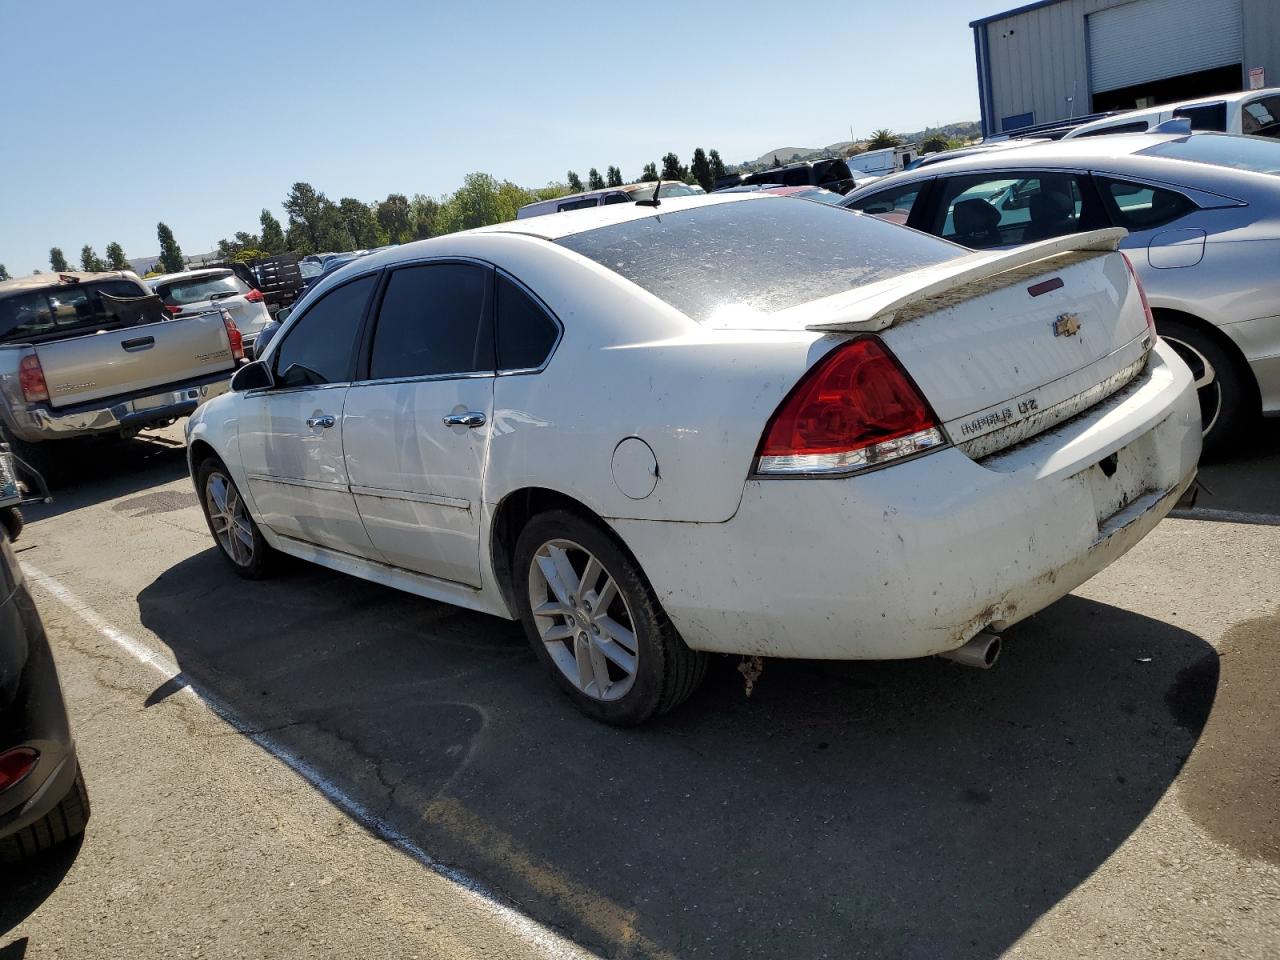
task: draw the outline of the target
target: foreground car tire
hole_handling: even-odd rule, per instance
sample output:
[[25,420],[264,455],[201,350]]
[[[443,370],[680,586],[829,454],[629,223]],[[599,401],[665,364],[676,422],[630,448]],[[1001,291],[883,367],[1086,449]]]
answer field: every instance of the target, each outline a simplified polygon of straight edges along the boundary
[[261,579],[272,574],[279,555],[266,541],[248,510],[247,505],[224,464],[216,458],[210,457],[201,463],[197,471],[197,488],[208,526],[221,554],[236,573],[247,579]]
[[707,655],[689,649],[675,630],[638,565],[604,528],[571,512],[556,510],[533,517],[520,534],[515,551],[516,590],[522,622],[537,655],[579,709],[597,719],[623,727],[639,724],[682,703],[699,686],[707,670]]
[[1177,319],[1168,317],[1157,319],[1157,332],[1189,367],[1193,376],[1201,409],[1203,429],[1203,451],[1206,456],[1221,453],[1248,416],[1252,399],[1252,386],[1249,380],[1249,373],[1215,338],[1192,325]]
[[90,813],[90,804],[82,773],[77,765],[76,777],[71,789],[58,805],[43,818],[15,833],[0,840],[0,863],[15,863],[26,859],[80,834],[85,830]]

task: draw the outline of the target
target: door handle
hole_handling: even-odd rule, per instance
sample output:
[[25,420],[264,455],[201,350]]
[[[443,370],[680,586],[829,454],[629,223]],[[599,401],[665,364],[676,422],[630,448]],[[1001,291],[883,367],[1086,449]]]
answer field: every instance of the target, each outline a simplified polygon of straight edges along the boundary
[[468,411],[463,413],[448,415],[442,418],[443,423],[448,426],[462,426],[470,428],[474,428],[482,426],[486,423],[486,417],[484,413],[476,411]]
[[306,418],[306,423],[309,428],[314,428],[318,427],[325,428],[330,428],[334,426],[336,421],[334,415],[324,415],[314,416]]
[[151,348],[154,344],[154,337],[148,336],[125,340],[121,342],[121,347],[127,351],[132,351]]

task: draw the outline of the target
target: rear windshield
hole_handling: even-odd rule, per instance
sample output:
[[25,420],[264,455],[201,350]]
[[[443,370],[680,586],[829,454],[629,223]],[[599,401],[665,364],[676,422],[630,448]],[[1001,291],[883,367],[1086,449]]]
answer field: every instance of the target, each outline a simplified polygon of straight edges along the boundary
[[1259,137],[1205,134],[1201,134],[1163,142],[1142,150],[1141,154],[1205,163],[1249,171],[1273,174],[1280,174],[1280,142]]
[[157,284],[156,291],[166,305],[181,306],[248,292],[248,286],[233,274],[229,272],[224,274],[202,276]]
[[49,338],[82,329],[87,330],[116,322],[104,310],[99,293],[119,298],[139,298],[151,295],[136,283],[128,280],[110,280],[94,283],[62,285],[0,299],[0,342],[24,342]]
[[609,268],[701,323],[731,323],[742,316],[763,316],[960,256],[968,252],[930,236],[829,205],[776,198],[762,198],[697,207],[590,230],[559,239],[558,243]]

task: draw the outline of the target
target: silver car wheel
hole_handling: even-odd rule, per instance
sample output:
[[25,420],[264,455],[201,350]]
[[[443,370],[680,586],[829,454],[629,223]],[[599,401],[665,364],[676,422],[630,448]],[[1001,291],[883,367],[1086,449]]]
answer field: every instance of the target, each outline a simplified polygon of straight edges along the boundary
[[1162,335],[1161,339],[1165,340],[1188,366],[1192,374],[1201,410],[1202,420],[1202,435],[1208,435],[1220,416],[1222,408],[1222,394],[1217,372],[1207,357],[1200,351],[1185,341]]
[[553,661],[569,681],[587,696],[604,701],[618,700],[627,694],[634,685],[638,662],[638,646],[632,613],[614,578],[596,557],[574,541],[558,539],[544,543],[535,553],[529,571],[529,600],[537,630]]
[[210,521],[216,540],[230,559],[239,566],[246,567],[252,563],[254,554],[254,543],[252,525],[243,500],[232,481],[223,473],[215,471],[206,478],[205,497]]

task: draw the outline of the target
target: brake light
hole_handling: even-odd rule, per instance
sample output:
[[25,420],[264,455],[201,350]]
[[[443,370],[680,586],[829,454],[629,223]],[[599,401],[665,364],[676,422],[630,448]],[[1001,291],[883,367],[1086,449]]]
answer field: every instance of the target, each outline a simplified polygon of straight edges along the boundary
[[793,388],[768,423],[757,452],[756,473],[763,475],[787,475],[848,473],[943,446],[947,442],[938,419],[919,390],[888,349],[875,337],[863,337],[839,346],[820,359]]
[[48,388],[39,358],[34,354],[29,354],[21,359],[19,366],[19,382],[24,399],[30,403],[50,400]]
[[21,781],[34,767],[39,758],[39,754],[36,750],[26,747],[19,747],[0,754],[0,793]]
[[171,304],[164,304],[164,309],[174,316],[178,315],[182,311],[182,306]]
[[241,334],[234,324],[229,314],[223,310],[222,315],[223,320],[234,361],[239,361],[245,359],[245,353],[243,345],[243,339]]
[[248,293],[244,294],[244,298],[249,302],[254,303],[258,303],[263,302],[264,296],[260,290],[256,289],[251,289]]
[[1127,255],[1122,252],[1121,254],[1138,291],[1141,304],[1145,314],[1146,323],[1152,340],[1153,345],[1158,338],[1153,313],[1146,294],[1144,286],[1132,263]]

